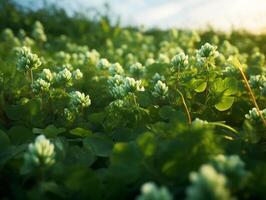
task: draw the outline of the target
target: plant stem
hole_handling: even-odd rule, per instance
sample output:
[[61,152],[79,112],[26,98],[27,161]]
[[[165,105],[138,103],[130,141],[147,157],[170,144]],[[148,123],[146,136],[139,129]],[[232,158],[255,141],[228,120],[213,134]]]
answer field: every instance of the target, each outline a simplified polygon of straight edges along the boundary
[[242,66],[238,59],[236,58],[235,58],[233,63],[239,70],[244,81],[246,87],[248,91],[252,101],[257,111],[257,112],[262,120],[263,123],[266,128],[266,120],[265,120],[257,103],[254,93],[253,93],[251,88],[249,84],[246,76],[242,68]]
[[31,83],[32,85],[33,83],[33,72],[31,68],[29,72],[29,76]]
[[176,89],[180,96],[185,109],[187,116],[189,125],[190,124],[192,123],[191,118],[189,111],[189,110],[186,103],[183,95],[180,91],[180,90],[176,88]]

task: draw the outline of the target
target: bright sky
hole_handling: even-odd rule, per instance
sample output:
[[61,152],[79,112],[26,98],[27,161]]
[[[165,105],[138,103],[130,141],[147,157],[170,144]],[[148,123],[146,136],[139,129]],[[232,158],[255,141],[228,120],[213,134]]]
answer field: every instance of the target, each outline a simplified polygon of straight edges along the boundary
[[[157,27],[166,28],[170,27],[187,28],[203,28],[210,25],[216,29],[223,30],[230,30],[232,27],[250,30],[256,32],[266,28],[266,0],[108,0],[45,0],[48,2],[57,2],[58,5],[64,8],[69,12],[83,10],[90,7],[102,8],[102,6],[105,2],[109,3],[115,16],[121,16],[121,22],[125,25],[144,25],[148,27]],[[43,0],[14,0],[21,4],[27,5],[31,7],[34,5],[38,7],[42,5]]]

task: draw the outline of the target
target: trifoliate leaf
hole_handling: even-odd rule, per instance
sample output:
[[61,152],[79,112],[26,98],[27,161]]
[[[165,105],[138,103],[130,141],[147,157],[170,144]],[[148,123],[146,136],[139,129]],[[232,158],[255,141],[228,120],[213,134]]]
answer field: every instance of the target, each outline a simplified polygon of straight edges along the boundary
[[215,108],[220,111],[224,111],[229,109],[233,104],[234,100],[234,97],[228,96],[223,96],[218,103],[215,104]]

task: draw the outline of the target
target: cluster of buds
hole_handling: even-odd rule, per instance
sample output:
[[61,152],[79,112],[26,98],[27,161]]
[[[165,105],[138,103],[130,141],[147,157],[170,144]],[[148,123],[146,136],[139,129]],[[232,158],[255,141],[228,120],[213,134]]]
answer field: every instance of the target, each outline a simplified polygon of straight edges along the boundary
[[54,145],[43,135],[39,135],[35,140],[35,142],[30,144],[29,143],[28,150],[24,156],[25,166],[29,167],[29,168],[42,166],[43,167],[48,167],[54,164],[55,162],[55,152]]
[[197,52],[197,56],[201,58],[215,58],[219,56],[219,52],[217,51],[217,47],[212,45],[208,43],[205,43],[205,44],[201,46],[201,47]]
[[149,182],[144,184],[143,184],[141,188],[141,194],[138,196],[136,200],[172,200],[173,198],[172,196],[166,187],[163,186],[159,188],[153,182]]
[[35,40],[42,42],[46,42],[47,40],[47,38],[45,34],[43,25],[38,21],[36,21],[33,27],[32,36]]
[[21,47],[23,48],[18,49],[17,53],[18,57],[17,64],[16,66],[18,71],[22,71],[27,72],[27,71],[36,69],[42,64],[40,58],[35,54],[33,54],[29,48],[24,46],[25,47]]
[[130,93],[133,93],[137,91],[143,91],[145,90],[142,84],[141,80],[135,80],[134,78],[128,77],[124,77],[120,75],[115,75],[114,77],[110,77],[108,81],[109,86],[111,95],[115,98],[121,98],[125,96]]
[[91,105],[91,101],[89,95],[85,95],[85,94],[78,91],[74,91],[69,94],[70,100],[70,106],[72,109],[73,110],[78,110],[80,108],[82,109],[90,106]]
[[187,67],[189,62],[188,61],[188,57],[189,56],[185,55],[186,54],[182,52],[178,54],[172,58],[171,62],[173,66],[173,70],[175,71],[179,71],[186,68]]
[[190,180],[193,184],[187,188],[187,199],[190,200],[196,200],[211,199],[228,200],[232,199],[230,192],[227,188],[227,181],[226,177],[222,174],[218,173],[211,165],[205,164],[207,165],[203,165],[200,169],[199,172],[194,172],[190,173]]
[[154,87],[154,90],[152,91],[152,95],[157,98],[165,99],[168,95],[168,87],[165,83],[160,80],[158,80]]

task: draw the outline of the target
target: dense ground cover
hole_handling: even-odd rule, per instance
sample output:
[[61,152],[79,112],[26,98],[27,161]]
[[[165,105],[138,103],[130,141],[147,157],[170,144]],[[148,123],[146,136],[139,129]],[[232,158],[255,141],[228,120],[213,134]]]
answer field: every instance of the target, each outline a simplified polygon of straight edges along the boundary
[[265,63],[266,36],[237,32],[226,34],[211,31],[203,32],[172,30],[163,31],[111,26],[106,15],[90,20],[81,16],[69,17],[62,11],[53,9],[27,12],[15,7],[7,1],[2,1],[0,8],[0,144],[0,199],[123,199],[154,200],[187,199],[191,200],[204,199],[226,200],[231,199],[265,199],[266,175],[266,71]]

